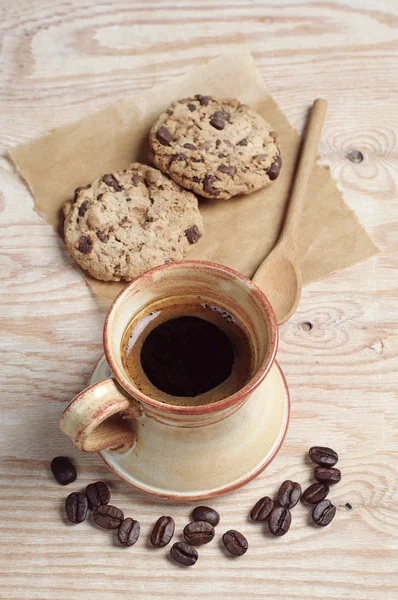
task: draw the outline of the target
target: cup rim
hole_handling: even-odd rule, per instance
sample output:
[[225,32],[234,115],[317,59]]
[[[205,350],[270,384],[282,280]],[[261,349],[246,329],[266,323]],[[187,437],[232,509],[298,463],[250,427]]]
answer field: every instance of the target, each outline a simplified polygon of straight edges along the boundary
[[[141,274],[123,288],[111,305],[106,316],[103,333],[103,343],[106,358],[112,373],[118,382],[131,396],[144,404],[171,414],[192,415],[202,415],[220,411],[240,403],[253,392],[264,379],[273,365],[277,351],[279,338],[276,317],[270,302],[260,288],[248,278],[235,270],[215,262],[195,260],[183,260],[185,261],[173,262],[155,267]],[[164,270],[172,271],[182,266],[186,267],[203,268],[225,272],[234,279],[239,279],[254,292],[270,319],[270,334],[269,347],[260,367],[248,383],[235,393],[213,403],[195,406],[185,406],[168,404],[151,398],[139,390],[135,389],[124,374],[118,367],[113,357],[110,340],[110,319],[120,303],[131,288],[151,277],[156,272]]]

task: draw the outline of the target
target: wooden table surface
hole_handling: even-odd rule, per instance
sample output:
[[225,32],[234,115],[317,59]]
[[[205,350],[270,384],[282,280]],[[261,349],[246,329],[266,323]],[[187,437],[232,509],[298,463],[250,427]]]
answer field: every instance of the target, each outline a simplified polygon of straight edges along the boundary
[[[5,599],[94,600],[216,598],[335,600],[339,599],[382,600],[397,598],[397,377],[397,289],[396,271],[398,152],[398,54],[397,49],[398,3],[394,0],[288,0],[272,1],[154,0],[102,2],[91,0],[1,0],[0,139],[2,152],[0,160],[1,394],[0,445],[0,598]],[[100,353],[106,303],[93,296],[52,228],[34,212],[31,195],[6,158],[6,149],[177,75],[221,53],[238,42],[249,45],[269,89],[294,125],[301,129],[306,108],[317,95],[329,99],[329,110],[320,147],[321,161],[329,164],[346,200],[381,250],[381,255],[306,287],[297,313],[280,329],[281,341],[278,357],[290,385],[292,408],[290,428],[283,449],[265,473],[239,491],[211,502],[222,514],[218,534],[233,527],[247,535],[251,547],[244,557],[228,560],[216,542],[202,549],[196,566],[186,571],[166,559],[166,551],[151,551],[146,544],[151,525],[162,514],[174,515],[179,531],[188,520],[192,504],[166,505],[132,490],[107,471],[96,455],[80,455],[58,428],[59,417],[67,402],[83,388]],[[338,514],[328,529],[315,529],[308,524],[308,510],[302,505],[294,509],[292,530],[284,538],[272,539],[246,517],[257,498],[274,493],[285,478],[309,484],[311,468],[304,455],[311,444],[327,444],[339,450],[343,481],[331,492]],[[114,503],[141,522],[142,538],[133,549],[118,548],[109,533],[96,531],[88,521],[77,527],[66,525],[61,508],[66,494],[102,477],[111,485]],[[71,455],[78,467],[78,482],[66,488],[56,485],[49,471],[50,459],[59,454]],[[363,162],[351,162],[348,157],[353,149],[363,153]]]

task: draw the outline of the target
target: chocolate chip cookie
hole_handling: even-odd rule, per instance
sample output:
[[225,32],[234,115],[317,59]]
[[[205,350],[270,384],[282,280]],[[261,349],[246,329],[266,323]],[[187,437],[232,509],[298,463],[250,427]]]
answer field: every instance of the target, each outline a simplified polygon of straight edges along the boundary
[[182,260],[188,248],[199,240],[203,232],[203,224],[196,197],[156,169],[134,162],[129,168],[121,172],[108,173],[87,186],[76,189],[73,201],[64,204],[65,221],[64,226],[65,243],[69,252],[79,265],[97,279],[108,281],[131,280],[143,272],[155,266],[173,261]]
[[173,103],[167,111],[161,114],[150,133],[150,157],[154,164],[179,184],[207,198],[228,199],[238,194],[249,194],[268,185],[278,177],[282,164],[277,134],[263,118],[247,106],[234,99],[221,99],[208,96],[197,95],[193,98],[186,98]]

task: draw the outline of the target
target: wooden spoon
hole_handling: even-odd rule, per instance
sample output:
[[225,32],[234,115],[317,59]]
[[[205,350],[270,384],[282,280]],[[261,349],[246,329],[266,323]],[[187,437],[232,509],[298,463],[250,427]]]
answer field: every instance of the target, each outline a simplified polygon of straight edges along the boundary
[[297,247],[297,234],[309,177],[314,164],[327,107],[327,101],[322,99],[316,99],[313,104],[295,178],[294,185],[281,234],[274,248],[264,260],[254,275],[253,280],[264,292],[275,311],[278,324],[284,323],[294,312],[300,300],[302,284],[300,264]]

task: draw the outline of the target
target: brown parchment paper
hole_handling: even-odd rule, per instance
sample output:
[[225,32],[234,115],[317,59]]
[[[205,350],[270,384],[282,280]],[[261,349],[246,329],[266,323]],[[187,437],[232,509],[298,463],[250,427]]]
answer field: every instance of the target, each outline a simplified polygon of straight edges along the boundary
[[[36,210],[58,231],[62,203],[71,197],[75,188],[86,184],[105,173],[126,168],[133,161],[148,162],[148,132],[155,119],[171,102],[197,93],[237,98],[259,112],[279,134],[283,163],[280,176],[271,186],[248,197],[237,197],[228,201],[200,200],[200,208],[205,222],[205,233],[202,239],[190,249],[186,258],[215,261],[231,267],[250,277],[272,248],[280,230],[299,151],[300,138],[269,94],[249,52],[240,48],[170,81],[86,117],[76,123],[55,129],[47,135],[11,149],[10,155],[29,186],[35,199]],[[315,165],[311,176],[306,203],[300,226],[299,248],[302,264],[303,283],[308,283],[367,258],[377,253],[377,249],[350,209],[346,205],[327,167]],[[99,282],[83,271],[84,276],[93,289],[101,296],[113,299],[126,283]]]

